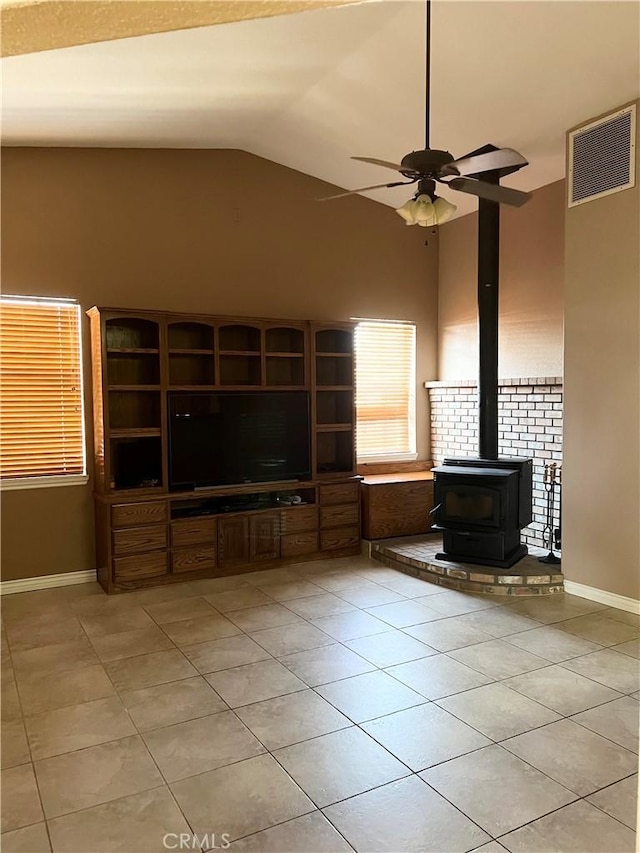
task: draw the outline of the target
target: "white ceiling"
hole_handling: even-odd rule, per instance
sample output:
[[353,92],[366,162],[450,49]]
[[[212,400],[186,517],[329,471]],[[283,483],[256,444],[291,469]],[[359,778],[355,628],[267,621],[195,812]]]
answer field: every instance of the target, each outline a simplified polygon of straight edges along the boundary
[[[348,160],[352,154],[398,161],[408,151],[424,147],[424,5],[418,0],[382,0],[359,5],[99,43],[3,59],[3,141],[9,145],[127,147],[240,148],[347,189],[394,179],[394,172]],[[519,149],[531,165],[504,182],[529,191],[564,176],[564,130],[640,95],[640,4],[636,2],[570,2],[511,0],[504,2],[437,0],[433,3],[432,147],[445,148],[458,157],[488,142]],[[367,193],[372,199],[399,207],[412,193],[411,187]],[[475,209],[474,198],[445,190],[461,215]]]

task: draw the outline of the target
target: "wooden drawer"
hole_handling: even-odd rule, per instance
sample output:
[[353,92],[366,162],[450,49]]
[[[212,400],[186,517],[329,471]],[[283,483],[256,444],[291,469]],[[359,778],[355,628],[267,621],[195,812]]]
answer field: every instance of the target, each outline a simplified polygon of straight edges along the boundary
[[359,521],[359,505],[356,503],[339,506],[322,507],[321,512],[321,528],[325,528],[349,525],[358,525]]
[[359,527],[355,526],[351,527],[345,527],[322,531],[320,535],[320,547],[321,551],[328,551],[335,550],[357,546],[360,541],[360,534]]
[[123,527],[130,527],[148,524],[155,524],[167,521],[167,507],[165,502],[156,501],[154,502],[144,502],[116,505],[112,506],[112,526],[116,528]]
[[301,507],[293,507],[281,511],[281,526],[283,534],[287,534],[300,532],[317,530],[318,524],[318,508],[315,506],[305,506]]
[[302,532],[285,535],[281,537],[281,557],[289,557],[313,553],[318,551],[318,534],[315,530],[314,532]]
[[217,520],[212,517],[202,517],[194,519],[175,521],[171,523],[171,540],[173,546],[184,546],[196,544],[216,544]]
[[205,546],[177,549],[172,551],[171,562],[172,573],[188,572],[195,571],[199,569],[212,568],[216,566],[216,555],[217,549],[215,545]]
[[115,530],[113,534],[113,551],[116,556],[150,551],[166,547],[166,525],[149,525],[144,527]]
[[324,505],[350,503],[359,501],[359,482],[348,483],[319,486],[319,502]]
[[134,581],[145,578],[166,575],[168,564],[166,551],[158,551],[150,553],[113,559],[115,582]]

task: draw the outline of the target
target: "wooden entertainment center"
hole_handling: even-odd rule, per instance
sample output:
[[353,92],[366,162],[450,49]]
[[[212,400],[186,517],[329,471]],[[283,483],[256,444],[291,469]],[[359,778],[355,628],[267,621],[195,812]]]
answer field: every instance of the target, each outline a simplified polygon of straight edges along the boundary
[[[219,576],[319,558],[357,554],[360,549],[359,479],[355,468],[355,407],[353,325],[134,311],[94,307],[87,312],[91,323],[98,581],[110,593],[190,579]],[[174,391],[263,391],[308,391],[310,403],[311,476],[308,480],[264,482],[181,491],[169,491],[169,448],[168,395]]]

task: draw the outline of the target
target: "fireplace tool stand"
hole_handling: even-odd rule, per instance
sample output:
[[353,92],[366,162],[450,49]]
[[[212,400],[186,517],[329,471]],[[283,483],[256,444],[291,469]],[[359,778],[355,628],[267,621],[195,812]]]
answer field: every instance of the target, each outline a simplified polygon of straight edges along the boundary
[[556,495],[556,487],[560,492],[561,486],[561,467],[554,463],[544,465],[544,483],[547,501],[546,516],[546,521],[543,534],[549,549],[549,553],[544,557],[539,558],[539,562],[547,564],[560,565],[562,560],[554,554],[554,538],[556,547],[558,547],[559,541],[559,528],[554,528]]

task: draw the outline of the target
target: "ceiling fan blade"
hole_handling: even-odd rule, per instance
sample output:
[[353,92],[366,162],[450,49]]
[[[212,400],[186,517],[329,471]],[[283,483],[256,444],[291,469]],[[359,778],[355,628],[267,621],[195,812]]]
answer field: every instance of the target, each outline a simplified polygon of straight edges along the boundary
[[483,154],[462,158],[446,165],[440,172],[445,175],[449,174],[468,175],[514,167],[520,167],[528,165],[528,161],[518,152],[508,147]]
[[404,181],[400,182],[395,182],[359,188],[334,195],[317,199],[317,201],[325,201],[332,200],[352,195],[371,190],[382,188],[389,188],[404,185],[409,185],[415,183],[415,181]]
[[514,189],[469,178],[458,177],[442,183],[445,183],[453,189],[475,195],[481,198],[503,204],[506,204],[518,207],[530,200],[531,194]]
[[392,169],[399,172],[402,168],[400,164],[395,164],[388,161],[383,160],[374,158],[360,157],[351,157],[351,159],[359,161]]

